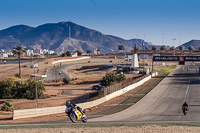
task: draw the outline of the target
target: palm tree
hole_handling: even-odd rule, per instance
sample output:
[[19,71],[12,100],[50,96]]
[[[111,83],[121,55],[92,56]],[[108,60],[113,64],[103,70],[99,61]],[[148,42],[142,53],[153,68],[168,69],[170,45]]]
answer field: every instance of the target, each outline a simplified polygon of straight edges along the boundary
[[188,48],[188,49],[191,53],[194,49],[192,45],[191,44]]
[[194,50],[193,46],[191,44],[188,48],[188,49],[190,52]]
[[163,44],[160,48],[161,51],[164,52],[162,51],[167,50],[167,47],[164,45]]
[[169,48],[171,49],[169,50],[173,51],[173,55],[175,55],[175,50],[176,50],[175,46],[173,46]]
[[150,50],[148,46],[145,46],[145,50],[148,51]]
[[135,43],[134,50],[135,54],[136,53],[140,50]]
[[65,55],[67,56],[71,56],[72,54],[70,51],[66,51]]
[[91,50],[87,50],[86,53],[89,54],[93,52]]
[[153,49],[154,53],[156,52],[157,48],[156,46],[152,46],[152,51]]
[[21,57],[24,53],[25,55],[26,50],[25,52],[25,46],[21,45],[23,46],[17,46],[17,47],[13,49],[13,54],[18,56],[19,68],[19,76],[21,79],[21,63],[20,65],[21,61]]
[[181,45],[183,46],[179,46],[179,50],[180,50],[182,54],[185,48],[185,46]]
[[118,45],[118,50],[122,51],[121,52],[121,54],[124,49],[125,51],[124,46],[124,45]]

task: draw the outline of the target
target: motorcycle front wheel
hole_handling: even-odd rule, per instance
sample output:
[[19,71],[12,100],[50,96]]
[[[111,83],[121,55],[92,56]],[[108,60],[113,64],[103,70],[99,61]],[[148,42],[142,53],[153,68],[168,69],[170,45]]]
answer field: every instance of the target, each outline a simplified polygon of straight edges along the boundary
[[76,123],[77,120],[75,114],[71,113],[69,113],[69,117],[72,122],[75,123]]
[[87,121],[87,117],[85,115],[82,119],[82,122],[86,123]]

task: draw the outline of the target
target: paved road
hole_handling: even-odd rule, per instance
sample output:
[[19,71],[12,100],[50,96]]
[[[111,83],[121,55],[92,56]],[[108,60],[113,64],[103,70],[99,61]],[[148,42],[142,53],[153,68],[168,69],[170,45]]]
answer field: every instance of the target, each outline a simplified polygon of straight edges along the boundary
[[[157,86],[149,93],[142,99],[139,102],[125,110],[118,113],[98,118],[90,119],[89,122],[148,122],[171,121],[200,121],[200,85],[199,64],[191,65],[193,64],[189,63],[184,66],[178,66],[170,75],[160,82],[158,86]],[[185,100],[186,100],[189,105],[189,113],[185,116],[183,115],[181,107]],[[186,69],[189,68],[189,70]]]
[[59,80],[63,80],[64,77],[67,77],[72,78],[67,72],[68,67],[73,66],[82,65],[86,64],[90,65],[91,64],[103,63],[107,64],[105,63],[110,64],[107,62],[91,62],[88,64],[88,62],[82,62],[80,63],[74,63],[66,64],[58,65],[54,65],[56,66],[52,68],[48,68],[46,72],[47,77],[46,81]]
[[84,63],[75,63],[65,64],[59,65],[55,65],[55,67],[47,69],[46,73],[47,77],[46,81],[47,79],[47,81],[58,80],[63,80],[64,77],[68,77],[71,78],[70,75],[67,74],[67,69],[68,67],[82,64],[87,64],[86,62]]

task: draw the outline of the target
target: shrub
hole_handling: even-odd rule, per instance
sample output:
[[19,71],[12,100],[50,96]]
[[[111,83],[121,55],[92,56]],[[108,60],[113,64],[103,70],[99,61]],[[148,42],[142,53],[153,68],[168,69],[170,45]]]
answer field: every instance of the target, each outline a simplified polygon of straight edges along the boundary
[[35,96],[36,92],[36,85],[37,87],[37,92],[38,98],[42,98],[40,97],[44,94],[43,93],[45,90],[43,82],[39,81],[36,82],[31,80],[27,80],[26,86],[25,89],[26,87],[26,92],[24,96],[26,97],[24,98],[31,99],[36,99],[36,94]]
[[8,99],[13,98],[13,95],[15,95],[15,90],[16,86],[15,82],[11,79],[3,79],[5,80],[0,80],[0,93],[1,91],[0,95],[0,99]]
[[69,77],[65,77],[64,79],[63,77],[63,82],[66,84],[70,84],[71,80]]
[[45,90],[43,83],[44,82],[39,81],[35,82],[31,80],[20,81],[18,82],[14,81],[11,79],[7,79],[3,80],[0,80],[0,99],[7,99],[11,98],[16,99],[21,98],[34,99],[36,98],[35,93],[36,95],[36,84],[37,86],[37,90],[38,98],[40,98]]
[[71,52],[70,51],[66,51],[65,55],[66,53],[66,56],[70,57],[68,56],[71,56]]
[[5,102],[1,108],[1,111],[13,111],[14,107],[13,109],[13,106],[10,101],[5,101]]
[[110,73],[106,73],[106,74],[102,79],[100,82],[101,82],[101,85],[106,86],[110,85],[111,83],[118,82],[122,81],[126,79],[124,74],[119,74],[112,72]]

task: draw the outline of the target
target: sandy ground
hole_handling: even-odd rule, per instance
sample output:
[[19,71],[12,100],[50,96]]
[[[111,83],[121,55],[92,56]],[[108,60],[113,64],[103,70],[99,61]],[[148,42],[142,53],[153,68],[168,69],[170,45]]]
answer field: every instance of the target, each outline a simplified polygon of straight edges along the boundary
[[200,131],[200,127],[194,127],[176,126],[165,127],[157,126],[151,126],[133,127],[120,126],[118,127],[98,127],[88,128],[90,127],[82,128],[44,128],[26,129],[14,129],[0,130],[0,133],[30,133],[28,132],[35,133],[84,133],[82,132],[87,133],[199,133]]

